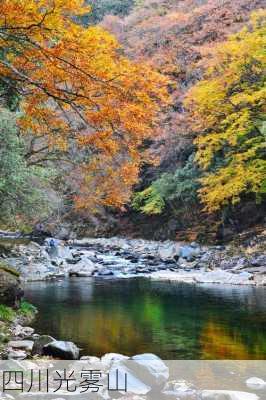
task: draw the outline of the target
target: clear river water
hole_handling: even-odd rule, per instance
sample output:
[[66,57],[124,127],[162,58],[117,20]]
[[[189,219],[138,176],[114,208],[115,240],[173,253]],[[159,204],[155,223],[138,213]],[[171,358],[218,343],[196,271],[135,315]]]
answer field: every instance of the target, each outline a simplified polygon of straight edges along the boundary
[[57,339],[73,341],[82,348],[82,355],[102,355],[108,352],[116,352],[128,355],[152,352],[164,359],[266,359],[266,287],[207,285],[194,285],[153,281],[145,278],[127,279],[72,278],[60,281],[28,283],[25,288],[26,299],[39,308],[39,313],[33,326],[38,333],[51,335]]

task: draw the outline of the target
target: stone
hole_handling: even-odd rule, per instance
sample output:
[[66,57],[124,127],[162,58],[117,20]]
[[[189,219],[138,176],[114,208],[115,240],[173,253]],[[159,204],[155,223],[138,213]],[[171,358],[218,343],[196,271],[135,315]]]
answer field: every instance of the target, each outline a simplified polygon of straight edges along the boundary
[[110,367],[113,362],[117,362],[127,360],[129,359],[129,357],[118,353],[108,353],[101,357],[101,361],[104,366],[108,368]]
[[80,351],[78,347],[72,342],[62,341],[58,341],[56,340],[48,344],[43,347],[43,354],[46,355],[61,359],[68,360],[77,360],[79,357],[79,353]]
[[34,328],[30,327],[23,327],[21,334],[22,337],[31,337],[34,333],[35,332]]
[[182,399],[187,398],[192,399],[196,399],[197,397],[197,391],[194,385],[184,380],[180,380],[176,381],[171,381],[166,384],[162,392],[162,394],[167,396],[167,397],[171,396],[174,399],[180,398]]
[[100,362],[100,358],[95,356],[82,356],[80,359],[80,361],[87,361],[91,364],[98,363]]
[[73,239],[73,227],[71,224],[67,223],[60,224],[60,225],[55,228],[56,237],[63,240],[66,240],[70,238],[71,235]]
[[114,275],[113,271],[112,271],[109,269],[101,269],[103,270],[99,270],[98,273],[99,276],[110,276]]
[[125,392],[125,385],[127,388],[126,392],[127,394],[131,393],[137,395],[146,395],[151,391],[151,387],[144,382],[141,378],[137,377],[135,373],[130,369],[131,361],[129,361],[127,365],[121,363],[117,364],[116,363],[110,368],[108,372],[109,376],[109,388],[116,388],[116,383],[118,380],[119,384],[120,392]]
[[7,355],[8,360],[22,360],[26,359],[27,355],[26,351],[22,350],[14,350],[12,349],[8,351],[8,357]]
[[237,260],[236,266],[233,268],[238,269],[240,269],[238,270],[244,269],[248,267],[249,267],[249,260],[247,258],[241,257]]
[[193,261],[200,253],[200,249],[196,247],[197,248],[190,246],[185,246],[180,248],[180,256],[185,259],[189,261]]
[[74,265],[71,266],[68,270],[68,272],[69,276],[86,277],[91,277],[95,271],[95,265],[87,258],[83,256],[82,256],[80,261]]
[[27,352],[31,352],[33,348],[34,342],[30,340],[18,340],[16,341],[12,341],[8,342],[8,347],[14,349],[18,349],[23,350]]
[[173,259],[177,260],[179,258],[180,254],[180,246],[177,244],[172,244],[168,246],[161,246],[158,251],[158,254],[162,261],[163,260]]
[[50,343],[55,341],[56,340],[52,337],[48,335],[40,335],[42,336],[38,336],[34,341],[32,352],[33,355],[42,355],[44,354],[43,350],[44,346],[48,345]]
[[183,269],[188,269],[186,270],[194,269],[198,268],[198,261],[187,261],[184,259],[179,259],[179,266]]
[[201,394],[201,396],[202,400],[259,400],[259,398],[256,394],[245,392],[238,391],[222,390],[203,390]]
[[266,276],[266,265],[264,266],[259,266],[255,267],[255,266],[248,268],[244,269],[248,272],[260,274],[265,274]]
[[213,257],[213,256],[212,252],[208,251],[206,252],[200,257],[200,261],[203,263],[209,263],[210,261]]
[[158,271],[151,274],[150,276],[152,279],[161,280],[182,282],[193,283],[215,283],[219,284],[242,285],[254,285],[255,283],[253,275],[247,272],[243,272],[236,274],[227,271],[219,270],[211,271],[207,272],[198,270],[186,271],[185,270],[173,272],[174,271]]
[[75,265],[81,261],[81,258],[76,258],[78,257],[71,259],[70,258],[66,258],[65,260],[67,264]]
[[23,291],[20,285],[20,281],[17,273],[10,268],[4,264],[3,266],[0,261],[0,304],[3,304],[7,306],[13,307],[17,307],[23,295]]
[[261,390],[266,388],[266,381],[263,380],[263,379],[255,377],[252,377],[248,379],[247,378],[246,383],[247,387],[254,390]]
[[252,274],[251,274],[247,272],[242,272],[236,275],[226,271],[217,270],[215,271],[208,272],[200,275],[196,278],[197,282],[204,283],[210,283],[231,284],[238,285],[247,284],[251,284],[252,282],[251,283]]
[[253,257],[252,258],[250,261],[251,265],[256,266],[266,266],[266,256],[265,254],[261,254],[261,255]]
[[31,254],[36,253],[34,254],[39,254],[42,249],[42,245],[41,247],[38,243],[32,241],[32,242],[29,243],[26,248],[28,253],[29,251]]
[[64,274],[60,269],[59,267],[54,265],[49,261],[45,259],[33,259],[33,260],[23,265],[20,270],[21,272],[22,277],[24,278],[28,281],[41,281],[56,277],[64,276]]
[[[237,257],[233,257],[229,259],[225,259],[221,260],[220,265],[219,267],[224,270],[227,270],[232,269],[237,267],[238,269],[241,268],[242,268],[241,260]],[[239,266],[240,264],[240,268]]]
[[266,286],[266,274],[256,274],[254,277],[254,282],[256,285],[265,286]]
[[129,364],[129,368],[133,371],[134,374],[146,384],[152,387],[162,387],[167,381],[169,377],[169,369],[161,359],[157,356],[153,354],[146,353],[146,354],[137,355],[132,357]]
[[94,270],[92,271],[81,270],[79,271],[80,270],[75,270],[71,269],[69,272],[69,277],[89,277],[93,276]]
[[23,338],[28,337],[32,337],[32,336],[34,333],[34,329],[30,327],[24,327],[18,324],[19,325],[16,325],[12,331],[12,335],[16,337],[21,337]]

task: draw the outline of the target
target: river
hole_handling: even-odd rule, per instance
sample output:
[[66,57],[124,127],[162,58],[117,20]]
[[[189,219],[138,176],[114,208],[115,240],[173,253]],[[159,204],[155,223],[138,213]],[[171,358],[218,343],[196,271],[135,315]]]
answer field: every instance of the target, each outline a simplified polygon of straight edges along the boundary
[[181,283],[158,282],[146,278],[126,279],[102,278],[71,278],[59,281],[27,283],[25,287],[26,299],[37,306],[39,313],[33,326],[38,333],[51,335],[58,339],[72,341],[81,347],[83,355],[102,355],[108,352],[116,352],[128,355],[151,352],[155,353],[164,359],[266,359],[266,287],[211,285],[196,285]]

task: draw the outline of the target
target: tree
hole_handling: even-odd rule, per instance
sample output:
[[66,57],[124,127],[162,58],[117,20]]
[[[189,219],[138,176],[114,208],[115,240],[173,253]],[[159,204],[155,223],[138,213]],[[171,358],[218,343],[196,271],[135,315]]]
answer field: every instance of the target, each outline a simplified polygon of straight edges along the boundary
[[195,143],[197,147],[197,153],[196,158],[201,168],[205,171],[205,176],[200,180],[203,186],[200,190],[200,195],[208,211],[216,211],[226,205],[239,203],[244,194],[254,194],[259,201],[266,192],[265,129],[265,72],[266,60],[265,56],[266,34],[266,12],[261,10],[253,14],[249,25],[240,32],[230,37],[228,41],[214,48],[211,57],[205,78],[193,87],[188,94],[186,104],[191,110],[194,130],[198,133]]
[[[115,33],[126,49],[127,54],[139,60],[147,60],[163,74],[169,78],[170,83],[171,103],[169,107],[163,109],[158,127],[160,134],[155,137],[159,140],[153,142],[152,148],[161,162],[156,171],[151,165],[150,172],[146,176],[152,175],[156,179],[159,173],[168,172],[173,173],[177,167],[184,167],[187,157],[183,156],[191,146],[194,136],[189,123],[189,116],[184,103],[184,99],[189,89],[202,78],[209,57],[208,52],[215,44],[225,40],[232,34],[241,30],[248,21],[252,11],[264,6],[263,0],[237,0],[233,1],[227,0],[222,1],[218,0],[185,0],[181,1],[171,0],[139,0],[137,6],[131,11],[129,16],[119,21],[105,18],[103,24],[107,29]],[[148,181],[145,186],[150,185]]]
[[127,15],[134,4],[134,0],[87,0],[86,3],[91,6],[92,9],[91,12],[82,18],[82,21],[88,24],[99,23],[103,19],[105,15],[113,15],[122,16]]
[[89,11],[80,0],[3,0],[0,4],[0,79],[2,96],[11,91],[18,94],[21,99],[20,107],[22,112],[19,122],[21,132],[41,138],[42,147],[32,149],[28,157],[43,153],[43,149],[66,151],[73,140],[80,149],[86,148],[88,159],[79,166],[80,189],[76,197],[77,207],[91,208],[96,204],[121,207],[130,198],[131,188],[138,178],[139,167],[147,155],[139,150],[143,141],[153,135],[153,128],[156,123],[159,103],[166,101],[165,79],[142,63],[138,65],[131,62],[124,57],[115,38],[99,27],[86,28],[75,23],[74,18]]
[[[16,114],[10,112],[0,107],[0,141],[1,145],[0,150],[0,215],[5,224],[13,226],[18,222],[22,225],[30,220],[33,222],[46,216],[53,208],[53,204],[51,204],[47,191],[49,187],[46,182],[45,175],[39,168],[33,167],[28,167],[24,158],[25,148],[23,140],[18,135],[18,128],[16,125]],[[46,177],[48,177],[48,171],[46,171]]]
[[179,211],[183,212],[185,208],[189,208],[194,207],[198,200],[197,195],[197,191],[200,186],[198,180],[200,173],[194,161],[194,155],[192,154],[187,161],[184,167],[178,169],[173,173],[164,173],[147,188],[142,191],[135,194],[133,201],[133,207],[137,210],[139,210],[146,214],[161,214],[167,205],[171,204],[175,208],[177,212]]

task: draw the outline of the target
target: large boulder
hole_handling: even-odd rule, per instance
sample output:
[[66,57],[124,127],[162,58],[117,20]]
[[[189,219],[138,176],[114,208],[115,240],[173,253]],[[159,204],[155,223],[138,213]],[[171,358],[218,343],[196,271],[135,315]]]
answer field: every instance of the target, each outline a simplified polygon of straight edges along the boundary
[[255,377],[252,377],[246,380],[246,384],[249,389],[258,390],[262,390],[266,389],[266,381],[263,380],[263,379]]
[[104,366],[105,367],[110,368],[110,367],[112,364],[127,360],[129,359],[129,357],[118,353],[108,353],[101,357],[101,362]]
[[50,343],[54,342],[55,340],[54,338],[48,335],[40,335],[42,336],[38,336],[34,341],[34,343],[32,353],[34,355],[43,355],[44,353],[44,347],[48,345]]
[[62,341],[58,341],[56,340],[48,344],[43,347],[43,354],[46,355],[61,359],[68,360],[75,360],[79,359],[79,353],[80,351],[78,347],[72,342]]
[[27,351],[18,349],[20,350],[9,349],[7,353],[7,359],[10,360],[21,360],[21,361],[26,359],[27,357]]
[[17,307],[23,295],[23,291],[20,285],[19,274],[14,270],[10,268],[4,264],[0,262],[0,304],[4,304],[11,307]]
[[14,341],[9,341],[7,346],[12,349],[15,350],[22,350],[31,353],[31,352],[33,348],[34,342],[30,340],[12,340]]
[[[108,372],[109,378],[109,390],[117,387],[122,394],[125,390],[128,394],[141,395],[146,395],[152,390],[151,386],[146,383],[144,379],[137,377],[130,367],[130,361],[126,365],[121,363],[114,363]],[[117,385],[118,382],[118,387]]]
[[68,265],[66,268],[68,271],[69,276],[86,277],[91,277],[94,273],[96,269],[94,263],[87,258],[83,256],[81,256],[81,260],[77,263],[74,265]]
[[169,377],[169,369],[161,359],[157,356],[153,354],[148,354],[144,354],[133,356],[127,364],[135,376],[153,388],[158,387],[163,387],[167,381]]

